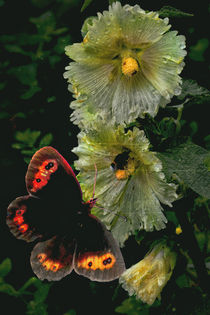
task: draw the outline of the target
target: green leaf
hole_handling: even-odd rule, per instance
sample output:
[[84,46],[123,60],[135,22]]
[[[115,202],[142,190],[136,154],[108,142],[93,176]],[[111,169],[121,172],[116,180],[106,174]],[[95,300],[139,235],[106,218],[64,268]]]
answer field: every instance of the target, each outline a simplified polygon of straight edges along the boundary
[[178,99],[183,100],[188,96],[194,97],[199,96],[210,96],[210,94],[209,90],[205,88],[198,85],[196,81],[190,80],[183,80],[182,89],[181,93],[178,97]]
[[17,131],[15,135],[15,139],[31,147],[35,146],[34,145],[41,133],[41,131],[31,131],[30,128],[29,128],[24,131]]
[[10,117],[9,113],[5,111],[1,111],[0,114],[0,119],[6,119]]
[[49,11],[46,12],[40,16],[35,18],[30,18],[30,22],[34,23],[36,26],[38,33],[44,36],[52,34],[55,29],[56,25],[56,22],[55,17],[53,12]]
[[138,315],[140,314],[145,315],[149,315],[149,310],[147,305],[144,305],[140,302],[142,301],[137,300],[133,297],[131,297],[123,301],[123,303],[115,309],[115,312],[122,314],[134,315]]
[[21,96],[22,99],[27,99],[31,98],[34,94],[41,90],[42,89],[38,86],[38,82],[36,78],[37,74],[37,64],[33,63],[30,64],[16,67],[11,68],[13,69],[8,70],[8,73],[13,75],[24,85],[30,86],[29,87],[29,89],[23,94]]
[[20,149],[18,150],[25,148],[25,144],[21,143],[12,143],[11,147],[12,145],[12,148],[16,149]]
[[93,0],[85,0],[82,6],[81,11],[82,12],[90,5]]
[[31,158],[34,153],[36,152],[36,148],[35,148],[31,150],[21,150],[21,154],[28,156]]
[[24,157],[24,160],[26,164],[29,164],[31,159],[31,158]]
[[64,52],[65,45],[66,46],[70,44],[71,44],[71,37],[68,33],[68,35],[64,36],[58,38],[57,42],[53,49],[57,54],[63,54]]
[[205,60],[204,55],[205,52],[209,45],[209,40],[206,38],[201,38],[203,39],[199,39],[195,45],[190,47],[190,50],[189,55],[192,60],[199,61],[201,62]]
[[12,285],[6,283],[2,283],[1,285],[0,283],[0,292],[2,292],[8,294],[8,295],[17,297],[19,295],[18,291],[16,291]]
[[201,232],[196,232],[195,235],[201,251],[202,253],[204,249],[206,244],[206,238],[205,233]]
[[44,303],[37,303],[39,304],[35,303],[37,302],[31,301],[27,304],[27,309],[26,314],[29,315],[48,315],[47,309],[47,305]]
[[209,155],[204,161],[205,166],[207,167],[208,171],[210,171],[210,153]]
[[39,288],[42,284],[42,283],[39,279],[35,277],[32,277],[28,279],[25,283],[19,290],[20,293],[23,294],[24,294],[24,292],[28,287],[33,285],[34,286],[37,288]]
[[25,119],[27,117],[25,113],[21,112],[19,112],[15,114],[15,118],[21,118]]
[[36,85],[37,79],[36,81],[37,69],[37,64],[33,63],[31,63],[31,64],[14,67],[8,71],[8,73],[14,75],[22,84],[30,86],[35,85]]
[[178,175],[179,178],[193,190],[202,196],[210,199],[210,173],[205,163],[206,159],[209,158],[210,154],[208,151],[201,147],[190,142],[181,145],[167,152],[163,153],[159,153],[158,156],[161,160],[163,164],[163,170],[167,177],[169,178],[174,174]]
[[158,11],[159,15],[159,16],[164,17],[192,17],[193,15],[193,14],[185,12],[182,11],[171,6],[164,6]]
[[51,286],[51,284],[41,284],[41,285],[34,294],[34,301],[37,303],[43,303],[47,297],[49,292],[49,290]]
[[40,141],[39,146],[40,148],[46,146],[50,145],[53,139],[53,135],[50,133],[46,134]]
[[8,82],[0,82],[0,91],[4,89],[7,83]]
[[8,258],[6,258],[0,265],[0,277],[4,277],[10,272],[12,268],[12,264],[10,259]]
[[5,45],[5,49],[10,52],[15,53],[19,53],[24,55],[28,55],[29,54],[25,52],[20,46],[12,44],[8,44],[10,45]]
[[49,62],[52,67],[54,67],[56,63],[60,62],[61,58],[60,56],[56,55],[51,55],[53,56],[49,56]]
[[21,99],[29,99],[35,94],[40,91],[41,91],[41,88],[37,86],[31,86],[29,90],[28,90],[24,93],[21,95]]
[[56,96],[51,96],[47,98],[47,102],[49,103],[57,101],[56,100]]
[[176,280],[177,285],[181,288],[185,287],[189,287],[189,281],[186,275],[184,274],[183,274],[179,276]]
[[168,211],[165,213],[168,221],[173,222],[175,226],[178,226],[179,223],[175,213],[174,211]]

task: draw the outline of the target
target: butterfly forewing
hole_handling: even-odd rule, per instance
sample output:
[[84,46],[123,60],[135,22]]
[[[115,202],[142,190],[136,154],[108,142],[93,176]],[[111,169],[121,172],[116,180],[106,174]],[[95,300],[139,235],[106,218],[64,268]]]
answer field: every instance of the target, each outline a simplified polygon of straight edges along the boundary
[[102,282],[109,281],[113,280],[119,277],[125,269],[125,265],[119,246],[115,240],[112,235],[100,221],[93,216],[89,215],[87,220],[84,221],[86,225],[82,225],[79,235],[77,239],[77,246],[75,254],[74,263],[74,268],[77,273],[89,278],[94,281],[98,281]]
[[30,260],[33,271],[37,276],[41,280],[47,279],[49,281],[57,281],[61,279],[67,275],[70,274],[73,268],[73,257],[75,248],[75,244],[74,240],[68,238],[55,236],[48,240],[43,242],[39,242],[34,248],[31,254]]
[[47,199],[52,201],[58,198],[62,199],[68,196],[68,198],[72,197],[80,203],[82,199],[82,194],[80,186],[72,169],[68,163],[58,152],[58,151],[51,147],[44,147],[35,153],[28,167],[28,170],[26,176],[26,186],[29,193],[33,195]]

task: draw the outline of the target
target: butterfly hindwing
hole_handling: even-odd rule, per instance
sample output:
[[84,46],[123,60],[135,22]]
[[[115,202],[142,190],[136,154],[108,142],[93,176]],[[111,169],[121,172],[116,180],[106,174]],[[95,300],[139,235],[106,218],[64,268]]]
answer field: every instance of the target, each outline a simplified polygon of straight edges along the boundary
[[97,218],[90,214],[85,222],[80,228],[79,236],[77,238],[77,247],[75,253],[74,264],[74,268],[77,273],[86,277],[94,281],[98,281],[102,282],[109,281],[113,280],[119,277],[125,269],[124,261],[118,244],[111,234],[106,228]]
[[77,200],[81,203],[82,194],[80,186],[72,169],[66,160],[54,148],[47,146],[49,147],[44,147],[36,152],[33,157],[28,167],[28,170],[26,176],[26,185],[27,189],[30,194],[50,200],[57,199],[59,195],[60,199],[70,194]]
[[47,241],[37,243],[32,252],[30,260],[33,271],[37,276],[41,280],[47,279],[49,281],[57,281],[61,279],[67,275],[70,274],[73,268],[73,257],[75,248],[75,244],[74,240],[63,237],[63,238],[55,236]]
[[41,208],[41,204],[39,199],[35,198],[32,196],[27,195],[27,196],[18,197],[8,206],[7,213],[6,221],[8,226],[13,234],[16,238],[24,240],[28,242],[34,241],[34,240],[43,237],[41,232],[34,223],[33,216],[34,218],[36,214],[36,210]]

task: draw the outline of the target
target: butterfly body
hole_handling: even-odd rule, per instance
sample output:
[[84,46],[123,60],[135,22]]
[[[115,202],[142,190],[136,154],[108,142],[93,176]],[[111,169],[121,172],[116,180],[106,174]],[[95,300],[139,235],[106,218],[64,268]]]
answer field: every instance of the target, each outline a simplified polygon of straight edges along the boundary
[[70,273],[74,269],[77,273],[97,281],[110,281],[119,277],[121,273],[125,270],[125,265],[118,244],[111,234],[101,222],[96,217],[91,214],[91,209],[95,205],[96,199],[91,199],[87,202],[83,202],[81,188],[72,169],[65,159],[52,147],[44,147],[35,153],[29,165],[26,177],[26,186],[28,191],[28,195],[16,198],[8,207],[7,216],[7,223],[12,233],[18,238],[30,242],[37,240],[42,240],[35,245],[30,260],[33,271],[40,279],[55,280],[59,280]]

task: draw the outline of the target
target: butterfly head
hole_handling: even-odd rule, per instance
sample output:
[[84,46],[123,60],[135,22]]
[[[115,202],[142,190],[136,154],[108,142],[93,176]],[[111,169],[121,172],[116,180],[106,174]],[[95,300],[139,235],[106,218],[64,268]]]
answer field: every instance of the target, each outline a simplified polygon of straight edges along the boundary
[[86,203],[86,205],[88,205],[90,211],[95,205],[97,200],[97,199],[98,198],[90,198]]

